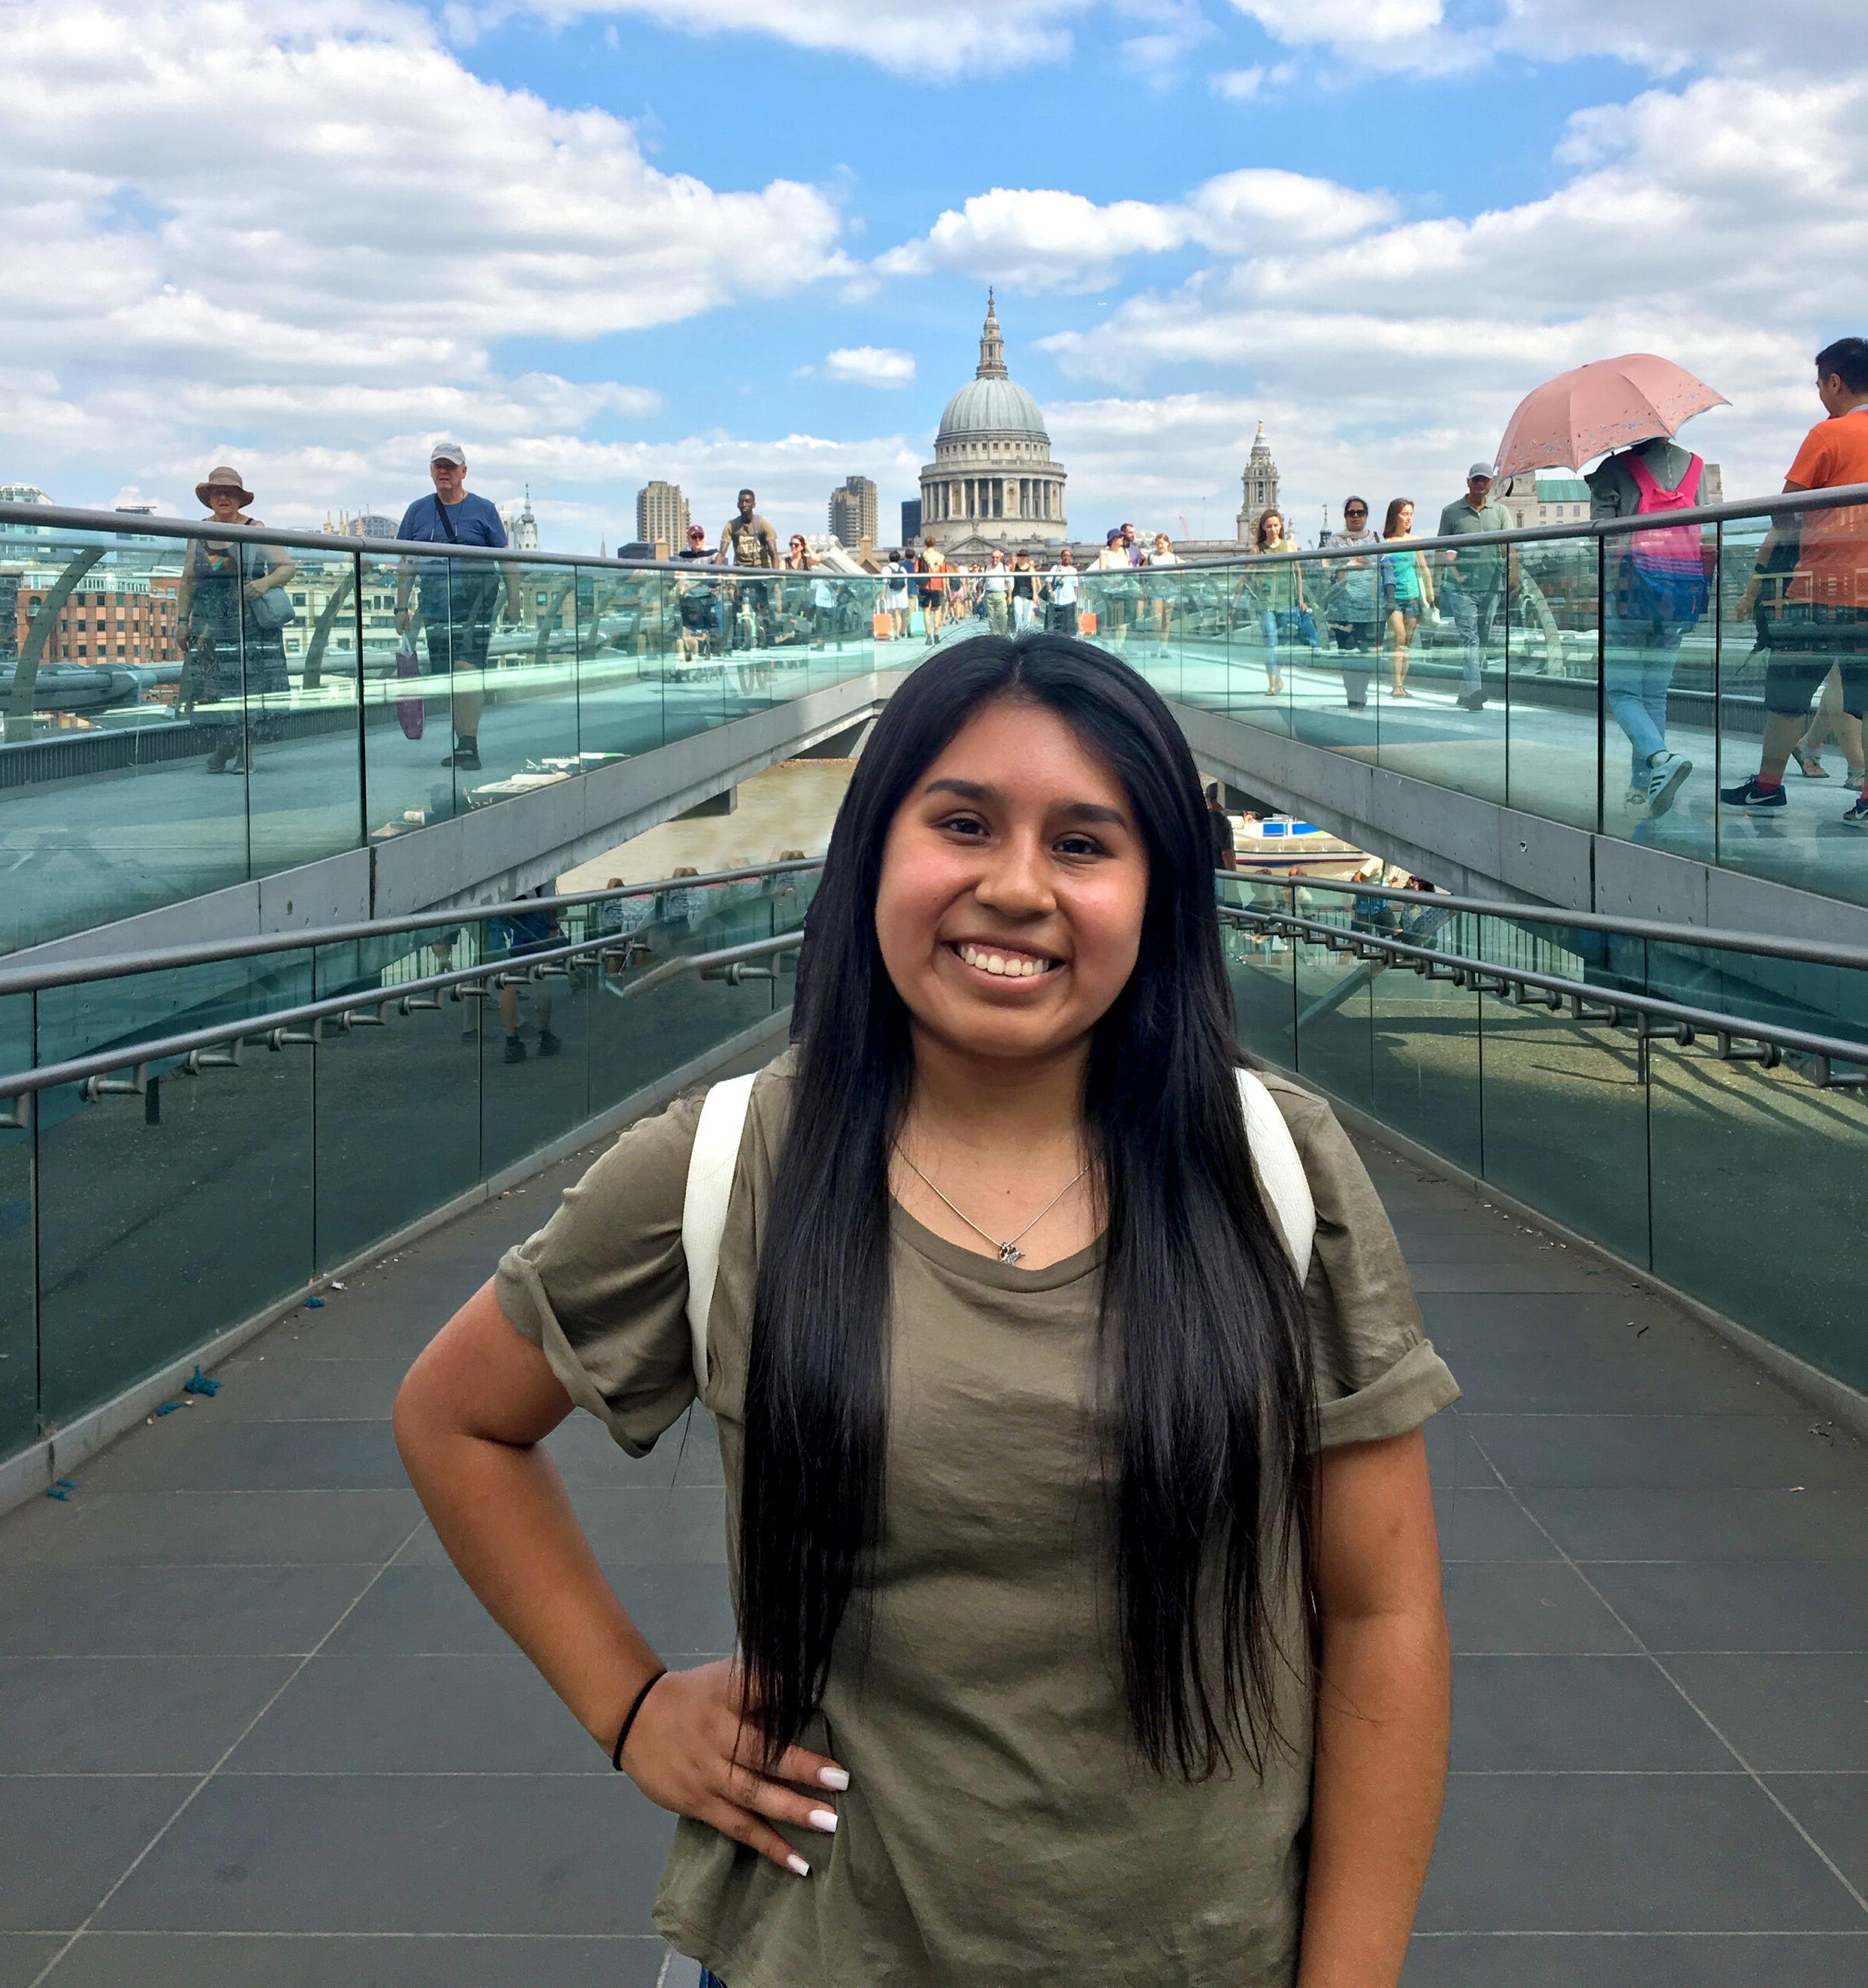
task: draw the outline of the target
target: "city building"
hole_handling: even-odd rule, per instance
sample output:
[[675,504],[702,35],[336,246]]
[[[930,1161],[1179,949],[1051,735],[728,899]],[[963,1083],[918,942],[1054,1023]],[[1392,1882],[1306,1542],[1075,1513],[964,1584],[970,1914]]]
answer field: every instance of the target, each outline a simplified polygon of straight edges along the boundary
[[665,548],[661,555],[665,558],[685,546],[686,532],[691,521],[690,506],[679,485],[656,478],[640,490],[637,495],[635,540],[652,547],[658,544]]
[[1065,469],[1053,460],[1041,411],[1032,395],[1009,377],[994,295],[990,290],[976,374],[948,402],[936,435],[933,461],[921,470],[922,537],[932,536],[943,551],[964,555],[984,554],[995,544],[1007,551],[1052,553],[1066,540]]
[[918,544],[922,536],[922,506],[920,499],[903,501],[901,505],[901,542],[904,546]]
[[866,477],[852,474],[831,493],[828,506],[828,527],[831,537],[848,549],[859,549],[866,540],[873,547],[879,535],[878,492],[875,482]]
[[540,545],[536,519],[530,506],[529,488],[527,485],[521,508],[505,507],[499,513],[506,530],[509,544],[517,551],[536,551]]
[[[175,661],[180,654],[176,602],[179,575],[99,571],[79,579],[58,609],[39,652],[42,662],[145,664]],[[0,639],[10,639],[12,655],[23,654],[27,640],[61,575],[60,568],[41,567],[12,575],[11,624]]]
[[1243,502],[1237,516],[1237,541],[1250,545],[1255,543],[1258,521],[1266,510],[1279,506],[1279,473],[1266,439],[1263,422],[1260,419],[1242,477]]
[[338,534],[370,538],[394,539],[399,520],[366,509],[356,513],[340,510],[335,517],[327,511],[324,530]]

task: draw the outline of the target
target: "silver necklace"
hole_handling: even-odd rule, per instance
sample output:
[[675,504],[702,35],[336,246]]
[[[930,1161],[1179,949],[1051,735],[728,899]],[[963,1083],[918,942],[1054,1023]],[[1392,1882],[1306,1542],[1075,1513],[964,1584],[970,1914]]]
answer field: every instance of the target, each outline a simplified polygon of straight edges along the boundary
[[903,1162],[943,1204],[970,1229],[993,1246],[1002,1263],[1016,1265],[1025,1253],[1016,1246],[1090,1170],[1087,1162],[1048,1204],[1012,1238],[1002,1242],[981,1227],[955,1204],[898,1145],[895,1149]]

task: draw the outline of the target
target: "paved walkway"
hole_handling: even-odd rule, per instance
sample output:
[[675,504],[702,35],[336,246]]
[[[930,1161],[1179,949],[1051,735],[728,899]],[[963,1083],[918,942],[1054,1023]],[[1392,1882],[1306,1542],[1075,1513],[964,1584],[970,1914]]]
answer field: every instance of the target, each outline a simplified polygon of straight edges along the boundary
[[[401,1476],[386,1420],[398,1378],[424,1339],[576,1173],[575,1162],[457,1222],[276,1329],[223,1370],[223,1391],[141,1428],[83,1471],[69,1503],[40,1501],[0,1524],[0,1988],[690,1988],[696,1972],[653,1937],[648,1913],[669,1823],[609,1771],[447,1567]],[[1430,1429],[1456,1656],[1454,1775],[1407,1988],[1841,1988],[1868,1977],[1868,1455],[1719,1343],[1613,1270],[1379,1149],[1366,1150],[1464,1400]],[[717,1450],[699,1425],[632,1464],[579,1417],[552,1444],[610,1576],[655,1645],[678,1663],[728,1645]]]

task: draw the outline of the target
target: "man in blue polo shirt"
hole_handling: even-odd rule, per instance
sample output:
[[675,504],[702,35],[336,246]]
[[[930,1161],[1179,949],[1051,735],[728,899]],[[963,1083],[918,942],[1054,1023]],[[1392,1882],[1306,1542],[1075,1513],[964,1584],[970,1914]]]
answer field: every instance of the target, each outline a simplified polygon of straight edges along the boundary
[[[504,576],[505,620],[516,622],[519,612],[515,568],[509,563],[439,558],[403,561],[398,577],[396,625],[399,632],[409,629],[411,584],[415,590],[430,673],[457,679],[453,702],[453,749],[443,763],[464,770],[478,770],[477,727],[484,700],[481,691],[458,687],[460,674],[486,668],[494,613]],[[415,501],[405,511],[396,534],[400,540],[453,545],[505,547],[509,541],[503,523],[491,501],[466,491],[464,451],[456,441],[436,443],[429,458],[434,493]]]

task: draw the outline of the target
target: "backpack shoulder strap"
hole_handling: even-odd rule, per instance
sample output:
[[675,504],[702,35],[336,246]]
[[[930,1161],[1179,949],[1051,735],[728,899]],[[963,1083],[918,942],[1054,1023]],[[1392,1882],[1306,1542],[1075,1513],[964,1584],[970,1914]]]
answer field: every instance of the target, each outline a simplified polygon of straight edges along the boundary
[[718,1268],[720,1249],[751,1093],[757,1072],[715,1083],[703,1100],[687,1172],[682,1218],[682,1241],[688,1269],[689,1291],[686,1305],[697,1389],[704,1394],[708,1374],[708,1322]]
[[1315,1207],[1296,1143],[1269,1091],[1255,1075],[1242,1067],[1235,1070],[1249,1149],[1262,1187],[1301,1283],[1308,1272],[1316,1226]]

